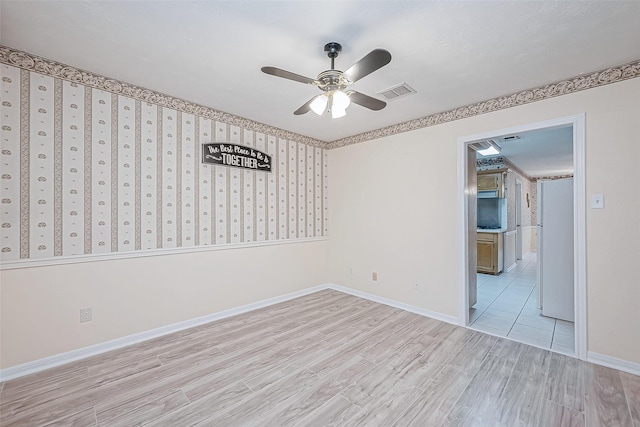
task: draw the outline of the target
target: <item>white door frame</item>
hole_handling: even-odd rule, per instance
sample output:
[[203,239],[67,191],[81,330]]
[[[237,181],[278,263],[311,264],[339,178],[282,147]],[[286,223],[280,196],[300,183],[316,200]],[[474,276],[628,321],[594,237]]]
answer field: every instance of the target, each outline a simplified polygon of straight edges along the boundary
[[470,270],[468,266],[469,252],[468,223],[467,218],[469,201],[466,193],[467,173],[467,145],[474,141],[546,128],[571,125],[573,129],[574,203],[574,292],[575,314],[575,345],[576,357],[586,361],[587,351],[586,261],[586,224],[585,217],[586,213],[585,194],[585,113],[580,114],[481,133],[459,137],[457,141],[458,165],[458,200],[459,260],[459,312],[458,319],[460,326],[467,326],[469,322],[468,291]]
[[516,179],[515,198],[515,216],[516,220],[515,257],[516,263],[518,260],[522,260],[523,255],[522,244],[523,237],[522,222],[522,183],[520,179]]

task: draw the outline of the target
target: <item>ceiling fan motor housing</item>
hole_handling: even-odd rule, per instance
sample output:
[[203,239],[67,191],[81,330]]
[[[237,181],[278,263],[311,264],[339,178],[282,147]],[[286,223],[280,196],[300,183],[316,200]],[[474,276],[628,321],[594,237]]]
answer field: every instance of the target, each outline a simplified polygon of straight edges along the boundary
[[343,77],[343,71],[333,69],[324,71],[317,76],[317,80],[320,84],[318,85],[320,89],[327,91],[334,90],[342,90],[351,83]]

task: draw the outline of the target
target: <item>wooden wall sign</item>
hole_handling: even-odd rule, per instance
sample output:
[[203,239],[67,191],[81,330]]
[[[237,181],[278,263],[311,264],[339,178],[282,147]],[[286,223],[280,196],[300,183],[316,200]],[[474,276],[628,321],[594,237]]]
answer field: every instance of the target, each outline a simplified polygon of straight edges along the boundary
[[205,143],[203,146],[203,154],[202,163],[250,169],[271,172],[271,156],[254,148],[230,143]]

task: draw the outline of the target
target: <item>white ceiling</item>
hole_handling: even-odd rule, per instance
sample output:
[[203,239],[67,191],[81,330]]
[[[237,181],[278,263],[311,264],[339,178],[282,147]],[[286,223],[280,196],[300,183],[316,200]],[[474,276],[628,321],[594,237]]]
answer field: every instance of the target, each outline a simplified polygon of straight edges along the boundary
[[[56,1],[0,0],[1,44],[223,111],[328,142],[341,138],[636,60],[640,57],[640,1],[315,1]],[[344,50],[336,60],[336,68],[345,70],[374,48],[388,49],[393,57],[391,63],[349,87],[377,98],[377,92],[406,81],[417,93],[388,103],[386,108],[377,112],[352,104],[346,117],[334,120],[311,113],[295,117],[292,112],[319,92],[315,87],[262,74],[260,67],[270,65],[313,78],[331,65],[322,47],[333,40],[342,44]]]
[[[535,178],[573,174],[573,126],[562,126],[535,130],[513,134],[497,136],[491,139],[501,147],[501,153],[495,156],[504,156],[531,177]],[[477,158],[484,158],[478,154]]]

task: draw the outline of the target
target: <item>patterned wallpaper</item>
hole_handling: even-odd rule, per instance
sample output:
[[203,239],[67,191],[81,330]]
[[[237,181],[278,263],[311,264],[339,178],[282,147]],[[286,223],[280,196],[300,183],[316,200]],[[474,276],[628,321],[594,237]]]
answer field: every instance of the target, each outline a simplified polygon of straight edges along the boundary
[[[327,153],[321,147],[158,104],[2,63],[0,70],[2,96],[1,111],[1,258],[2,262],[93,254],[104,254],[172,248],[296,239],[327,235]],[[203,142],[230,142],[254,147],[273,156],[274,171],[270,173],[201,164],[201,146]]]

